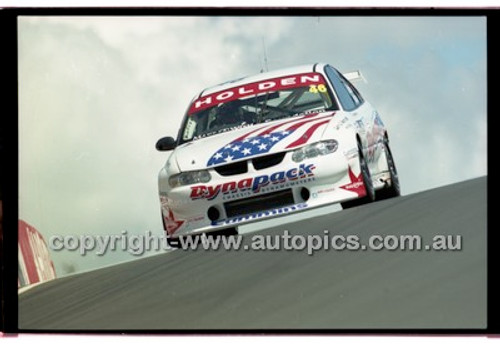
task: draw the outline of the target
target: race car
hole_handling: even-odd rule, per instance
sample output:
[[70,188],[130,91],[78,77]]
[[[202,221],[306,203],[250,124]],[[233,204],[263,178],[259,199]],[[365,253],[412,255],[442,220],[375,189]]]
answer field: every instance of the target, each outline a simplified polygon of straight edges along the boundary
[[155,145],[158,151],[173,151],[159,174],[159,193],[163,226],[170,244],[177,244],[180,236],[205,233],[220,234],[235,234],[240,225],[337,203],[344,209],[382,199],[399,196],[400,188],[396,167],[390,150],[388,134],[379,114],[362,96],[350,80],[362,78],[358,71],[344,75],[329,64],[317,63],[258,74],[224,83],[204,90],[193,98],[188,108],[177,136],[161,138]]

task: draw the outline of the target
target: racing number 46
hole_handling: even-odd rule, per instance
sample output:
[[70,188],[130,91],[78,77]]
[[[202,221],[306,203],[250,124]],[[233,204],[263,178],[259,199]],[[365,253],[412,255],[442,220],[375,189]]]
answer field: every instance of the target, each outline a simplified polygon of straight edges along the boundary
[[310,85],[309,90],[310,93],[319,93],[317,92],[326,93],[327,91],[327,89],[325,85],[324,84],[320,84],[318,85]]

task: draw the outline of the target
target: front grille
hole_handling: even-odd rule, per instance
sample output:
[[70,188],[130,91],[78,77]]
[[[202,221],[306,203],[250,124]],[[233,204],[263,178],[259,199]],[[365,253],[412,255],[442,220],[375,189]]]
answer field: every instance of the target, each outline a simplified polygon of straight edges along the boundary
[[263,169],[277,165],[282,162],[285,156],[286,152],[280,152],[282,153],[278,153],[266,156],[256,158],[252,160],[253,165],[255,170],[259,170]]
[[240,161],[242,162],[238,162],[227,165],[215,167],[216,172],[221,175],[224,176],[229,176],[247,173],[248,169],[247,161]]
[[228,202],[224,204],[226,214],[228,218],[262,211],[271,210],[277,208],[294,204],[293,194],[291,189],[284,190],[250,198]]

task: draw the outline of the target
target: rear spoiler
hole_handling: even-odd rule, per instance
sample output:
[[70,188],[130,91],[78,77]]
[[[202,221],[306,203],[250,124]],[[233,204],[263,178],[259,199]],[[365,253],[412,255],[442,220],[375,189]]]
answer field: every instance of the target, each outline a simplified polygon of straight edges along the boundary
[[351,82],[357,82],[362,80],[363,82],[367,83],[367,81],[364,77],[359,70],[358,70],[350,72],[344,73],[343,72],[343,76]]

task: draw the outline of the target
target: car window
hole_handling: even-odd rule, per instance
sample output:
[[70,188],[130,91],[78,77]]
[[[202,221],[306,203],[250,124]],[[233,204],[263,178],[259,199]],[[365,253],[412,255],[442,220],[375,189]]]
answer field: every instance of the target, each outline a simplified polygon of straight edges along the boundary
[[326,78],[319,72],[307,72],[288,76],[271,78],[266,80],[233,87],[200,97],[193,101],[191,105],[180,133],[180,139],[181,143],[209,136],[279,119],[287,118],[330,110],[338,110],[339,108],[328,86]]
[[351,82],[344,77],[340,74],[337,72],[342,82],[348,91],[351,97],[357,106],[361,105],[364,101],[361,95]]
[[351,111],[355,109],[363,103],[362,97],[352,85],[352,84],[339,74],[336,70],[329,66],[327,66],[325,71],[333,86],[343,108],[347,111]]

